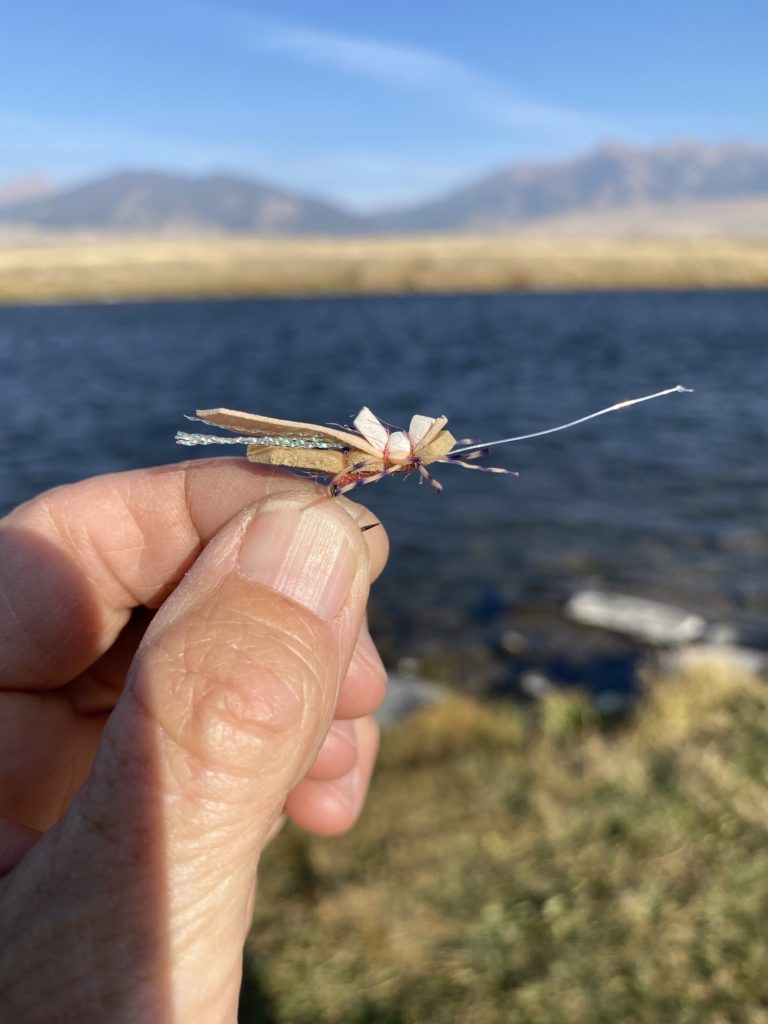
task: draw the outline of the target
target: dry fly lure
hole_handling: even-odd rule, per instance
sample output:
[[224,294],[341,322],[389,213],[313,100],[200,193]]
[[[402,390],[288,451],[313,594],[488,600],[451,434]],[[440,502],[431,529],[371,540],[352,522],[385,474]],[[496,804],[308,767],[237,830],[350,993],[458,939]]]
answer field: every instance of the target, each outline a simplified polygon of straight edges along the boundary
[[197,415],[186,418],[229,430],[235,437],[196,433],[176,432],[176,443],[188,446],[218,444],[247,444],[247,459],[253,462],[301,470],[331,478],[327,486],[332,497],[342,494],[361,484],[375,483],[385,476],[416,471],[439,491],[443,487],[425,468],[432,463],[450,463],[468,469],[517,476],[512,470],[476,465],[474,460],[483,456],[492,447],[538,437],[570,428],[593,418],[672,393],[688,392],[692,390],[679,385],[656,393],[624,401],[564,424],[532,433],[488,442],[477,442],[467,438],[458,442],[446,428],[447,418],[413,415],[408,430],[391,429],[364,406],[353,421],[353,429],[339,429],[296,421],[283,420],[221,408],[197,411]]

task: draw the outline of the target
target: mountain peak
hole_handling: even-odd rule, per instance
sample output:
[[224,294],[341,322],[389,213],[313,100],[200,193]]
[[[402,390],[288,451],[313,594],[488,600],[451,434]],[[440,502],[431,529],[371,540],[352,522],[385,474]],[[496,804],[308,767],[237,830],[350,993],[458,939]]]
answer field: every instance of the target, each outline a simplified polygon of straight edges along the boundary
[[379,226],[388,230],[460,231],[492,231],[516,229],[541,220],[568,214],[607,210],[631,210],[647,204],[664,205],[717,202],[768,197],[768,147],[736,142],[718,146],[681,139],[655,147],[642,147],[609,140],[590,152],[561,161],[515,163],[430,203],[379,216]]
[[600,217],[654,208],[663,228],[666,211],[686,205],[688,224],[717,204],[721,214],[717,230],[728,234],[726,204],[741,204],[739,224],[745,224],[744,203],[768,200],[768,147],[735,141],[720,146],[681,138],[655,147],[642,147],[610,139],[588,153],[558,161],[516,163],[432,201],[371,216],[356,215],[331,202],[223,171],[200,176],[182,175],[158,170],[124,169],[51,195],[20,194],[0,206],[0,225],[17,224],[44,230],[82,230],[120,232],[196,231],[272,235],[344,235],[383,232],[490,232],[527,230],[531,224],[555,224],[564,217]]
[[214,230],[230,233],[282,234],[349,234],[360,230],[359,219],[329,202],[295,194],[272,185],[225,173],[195,176],[150,169],[119,169],[99,178],[42,198],[19,202],[0,210],[0,223],[21,224],[47,230],[85,230],[131,232]]
[[41,173],[30,174],[0,182],[0,208],[33,199],[52,194],[54,190],[53,184],[47,176]]

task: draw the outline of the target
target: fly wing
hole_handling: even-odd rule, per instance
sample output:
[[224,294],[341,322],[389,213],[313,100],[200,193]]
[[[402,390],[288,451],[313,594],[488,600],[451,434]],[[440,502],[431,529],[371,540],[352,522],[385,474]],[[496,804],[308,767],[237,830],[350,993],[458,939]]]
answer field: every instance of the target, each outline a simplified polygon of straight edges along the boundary
[[425,438],[436,419],[432,417],[417,414],[412,417],[408,430],[408,435],[410,439],[413,450],[416,451],[422,444]]
[[420,449],[428,445],[437,437],[447,422],[447,417],[443,416],[436,418],[416,414],[412,417],[408,433],[415,453]]
[[382,422],[367,407],[363,407],[353,421],[355,427],[379,457],[383,453],[389,439],[389,432]]
[[296,421],[289,421],[221,408],[206,410],[197,410],[197,418],[208,425],[221,427],[234,433],[244,434],[254,437],[264,437],[266,443],[274,443],[274,439],[281,439],[284,446],[312,448],[325,448],[339,450],[356,449],[378,457],[379,452],[354,433],[318,425]]

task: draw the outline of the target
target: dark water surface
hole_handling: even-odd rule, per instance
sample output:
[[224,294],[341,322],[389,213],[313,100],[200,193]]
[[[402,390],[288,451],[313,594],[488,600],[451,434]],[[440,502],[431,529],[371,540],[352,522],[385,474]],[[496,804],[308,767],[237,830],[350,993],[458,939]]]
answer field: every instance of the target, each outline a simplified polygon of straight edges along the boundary
[[398,478],[356,492],[387,524],[393,544],[391,564],[374,591],[373,620],[386,655],[460,660],[461,672],[483,676],[499,635],[512,626],[534,635],[540,623],[553,623],[564,598],[586,584],[666,600],[765,635],[768,608],[768,295],[754,292],[464,296],[131,304],[1,309],[0,314],[0,393],[4,408],[0,441],[0,503],[3,511],[45,488],[99,473],[173,461],[190,455],[173,444],[173,433],[194,408],[226,406],[294,420],[349,422],[363,403],[389,422],[406,426],[412,413],[447,414],[454,435],[492,439],[548,427],[623,399],[683,382],[696,394],[665,398],[560,434],[496,450],[492,462],[520,470],[517,480],[436,466],[445,493]]

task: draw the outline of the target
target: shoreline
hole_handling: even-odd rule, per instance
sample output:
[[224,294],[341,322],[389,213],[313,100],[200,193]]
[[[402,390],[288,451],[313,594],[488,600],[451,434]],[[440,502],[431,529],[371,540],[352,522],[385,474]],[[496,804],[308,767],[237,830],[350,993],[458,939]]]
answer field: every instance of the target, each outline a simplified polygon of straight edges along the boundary
[[509,236],[426,236],[334,238],[267,238],[248,236],[169,237],[60,235],[0,235],[0,305],[50,303],[60,301],[86,302],[234,298],[279,298],[325,296],[572,291],[768,289],[768,238],[548,238]]

